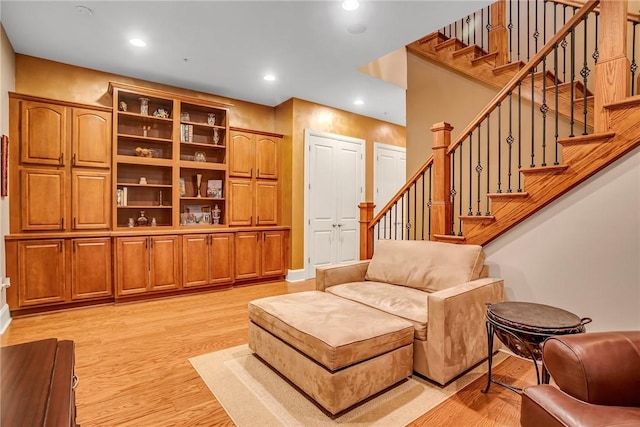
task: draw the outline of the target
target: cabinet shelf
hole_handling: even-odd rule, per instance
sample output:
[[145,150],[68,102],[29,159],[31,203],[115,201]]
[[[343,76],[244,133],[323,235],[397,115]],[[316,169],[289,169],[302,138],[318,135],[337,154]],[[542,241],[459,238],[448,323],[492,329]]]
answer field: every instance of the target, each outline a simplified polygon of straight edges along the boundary
[[173,118],[164,118],[158,117],[151,115],[144,115],[137,113],[131,112],[127,112],[119,111],[118,113],[120,117],[125,117],[137,120],[144,122],[152,123],[156,122],[173,123]]
[[172,185],[168,184],[135,184],[122,182],[118,182],[116,185],[120,187],[132,187],[153,188],[172,188]]
[[119,139],[133,141],[147,142],[160,143],[173,143],[172,139],[163,138],[157,137],[147,137],[138,135],[119,133],[118,136]]
[[226,164],[207,162],[200,162],[184,160],[180,160],[180,167],[184,168],[197,169],[202,169],[215,170],[226,171],[227,168]]
[[226,130],[226,126],[214,125],[210,125],[207,123],[196,122],[190,121],[181,121],[181,124],[197,126],[197,127],[213,129],[215,128],[217,129]]
[[123,206],[121,205],[116,207],[119,209],[132,209],[141,210],[160,209],[172,209],[172,206],[168,205],[129,205]]
[[[137,165],[160,166],[169,167],[173,167],[173,162],[171,159],[151,158],[136,156],[119,155],[115,157],[118,164],[119,163]],[[199,162],[191,162],[196,164]]]
[[184,146],[189,146],[207,148],[215,149],[219,149],[223,150],[226,149],[226,145],[218,145],[207,143],[187,142],[182,142],[180,143]]
[[181,199],[179,200],[199,201],[219,201],[224,202],[225,198],[202,197],[199,198],[194,196],[193,196],[184,196],[179,198]]

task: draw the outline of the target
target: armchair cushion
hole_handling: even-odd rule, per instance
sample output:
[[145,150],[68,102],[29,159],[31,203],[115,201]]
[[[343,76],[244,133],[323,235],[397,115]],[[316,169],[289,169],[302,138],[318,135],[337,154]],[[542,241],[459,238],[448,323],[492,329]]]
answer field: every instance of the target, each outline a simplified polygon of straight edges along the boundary
[[326,291],[340,297],[372,307],[410,321],[414,327],[414,339],[427,340],[427,321],[428,317],[427,304],[428,293],[417,289],[378,282],[366,281],[364,282],[355,282],[338,285],[327,288]]
[[401,240],[379,240],[376,244],[375,252],[367,269],[365,278],[368,280],[406,286],[431,292],[435,292],[479,278],[482,271],[485,255],[480,245],[464,245],[418,240],[413,241]]

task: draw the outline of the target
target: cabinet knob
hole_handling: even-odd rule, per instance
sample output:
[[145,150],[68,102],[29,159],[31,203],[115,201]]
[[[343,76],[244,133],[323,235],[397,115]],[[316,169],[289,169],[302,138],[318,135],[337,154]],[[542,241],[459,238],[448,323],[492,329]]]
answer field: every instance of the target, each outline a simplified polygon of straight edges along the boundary
[[62,166],[64,163],[64,154],[65,153],[61,152],[59,158],[59,162]]
[[257,216],[256,223],[256,225],[258,225],[260,220],[259,221],[259,216]]
[[74,153],[72,157],[72,165],[75,166],[76,164],[76,154]]

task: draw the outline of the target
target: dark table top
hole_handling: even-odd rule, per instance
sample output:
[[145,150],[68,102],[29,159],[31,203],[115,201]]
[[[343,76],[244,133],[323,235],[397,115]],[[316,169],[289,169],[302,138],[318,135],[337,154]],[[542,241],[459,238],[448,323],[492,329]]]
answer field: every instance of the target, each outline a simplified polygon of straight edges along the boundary
[[552,306],[541,304],[525,302],[500,302],[502,303],[491,304],[488,308],[487,316],[496,321],[502,320],[512,325],[517,325],[542,329],[552,329],[573,328],[578,327],[582,324],[582,320],[576,315],[568,311]]

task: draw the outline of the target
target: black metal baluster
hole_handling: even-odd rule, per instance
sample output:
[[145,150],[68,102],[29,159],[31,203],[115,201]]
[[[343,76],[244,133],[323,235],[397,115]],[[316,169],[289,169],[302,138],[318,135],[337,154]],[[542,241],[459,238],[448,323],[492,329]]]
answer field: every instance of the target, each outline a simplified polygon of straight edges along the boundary
[[512,187],[511,183],[512,173],[512,146],[514,140],[512,130],[512,109],[513,95],[510,91],[508,95],[509,97],[509,130],[507,139],[508,149],[508,184],[507,193],[512,193]]
[[535,161],[534,163],[535,153],[535,101],[534,103],[535,97],[535,85],[534,83],[535,79],[534,68],[530,69],[531,75],[531,162],[530,167],[535,167]]
[[545,45],[547,41],[546,32],[547,12],[547,8],[546,6],[547,4],[547,0],[544,0],[543,5],[543,46]]
[[584,120],[583,135],[588,135],[587,128],[587,88],[588,78],[590,71],[587,61],[588,56],[587,49],[587,31],[588,15],[585,15],[583,19],[584,25],[583,50],[583,67],[580,72],[580,73],[583,78],[583,112]]
[[[403,221],[402,219],[403,228],[407,228],[407,240],[411,239],[409,234],[411,225],[410,221],[410,212],[411,188],[409,187],[406,192],[407,196],[406,205],[407,205],[406,214],[406,227],[404,224],[405,215],[404,214],[404,194],[403,197]],[[402,234],[403,234],[404,237],[404,231]]]
[[424,240],[425,220],[425,207],[428,206],[424,203],[425,199],[425,171],[422,171],[421,175],[422,185],[422,204],[423,208],[421,210],[422,218],[421,235],[421,239]]
[[[473,44],[476,44],[476,27],[475,23],[476,17],[476,12],[474,12],[473,15],[473,21],[472,19],[473,27]],[[469,31],[471,31],[471,28],[469,28]]]
[[521,90],[522,82],[519,82],[518,85],[518,192],[522,192],[521,181],[521,175],[520,171],[522,166],[521,156],[522,157],[522,124],[522,103]]
[[472,151],[473,147],[472,140],[473,132],[470,132],[469,135],[469,205],[468,216],[472,216],[473,214],[472,203],[472,179],[473,175],[472,170],[473,170],[472,163]]
[[[566,49],[567,43],[566,36],[562,40],[561,45],[563,49],[563,82],[566,82]],[[566,10],[567,6],[563,4],[563,19],[565,25],[566,23]]]
[[574,96],[575,74],[575,28],[571,28],[570,33],[571,46],[570,48],[571,52],[570,65],[571,68],[570,73],[571,78],[570,95],[570,137],[574,137],[574,122],[575,124],[574,115]]
[[451,224],[451,235],[455,235],[455,216],[454,212],[455,208],[456,189],[455,184],[455,154],[457,150],[454,150],[451,155],[451,184],[452,186],[450,191],[451,205],[451,216],[450,220]]
[[480,12],[481,25],[480,26],[480,46],[483,50],[484,48],[484,9],[481,9]]
[[397,206],[398,202],[397,201],[394,205],[394,222],[393,224],[394,240],[397,240],[397,224],[398,226],[397,217],[397,212],[398,208]]
[[476,166],[477,180],[477,208],[476,215],[481,216],[482,214],[480,210],[481,194],[481,174],[482,170],[481,159],[481,123],[477,126],[478,132],[477,144],[478,152],[478,162]]
[[[470,15],[467,15],[466,19],[467,27],[466,33],[467,37],[467,45],[470,45],[470,19],[471,21]],[[464,33],[464,25],[463,27],[463,35]]]
[[502,173],[501,166],[501,128],[501,102],[497,104],[498,114],[498,135],[497,139],[498,151],[498,168],[497,193],[502,193],[501,186],[501,177]]
[[558,165],[559,163],[558,157],[559,153],[559,146],[558,142],[559,134],[559,94],[558,63],[558,44],[554,44],[554,72],[555,80],[554,78],[555,92],[555,156],[554,165]]
[[598,42],[598,38],[599,34],[598,33],[599,13],[595,12],[595,47],[594,52],[592,55],[593,60],[594,58],[594,63],[597,64],[599,57]]
[[635,94],[635,74],[638,67],[636,61],[636,30],[637,22],[633,22],[632,29],[632,41],[633,39],[632,46],[632,61],[630,66],[631,76],[631,95]]
[[531,35],[530,28],[530,3],[531,2],[527,1],[527,33],[526,31],[527,37],[527,61],[525,62],[529,62],[530,58],[530,41],[528,37]]
[[383,221],[383,236],[385,240],[387,237],[387,222],[386,218],[389,213],[388,211],[387,213],[385,213],[382,219]]
[[541,166],[546,166],[546,117],[548,109],[546,102],[546,55],[543,59],[542,82],[543,80],[542,93],[542,103],[540,107],[540,110],[542,114],[542,161]]
[[490,215],[489,206],[488,194],[490,193],[490,144],[491,140],[490,133],[490,113],[485,116],[487,124],[487,154],[486,152],[487,160],[486,169],[487,171],[486,175],[487,179],[486,184],[487,204],[486,216]]
[[518,0],[516,4],[517,4],[517,29],[516,33],[517,37],[517,59],[520,60],[520,35],[521,31],[520,20],[520,1]]
[[377,225],[376,223],[377,233],[377,240],[381,239],[380,238],[380,221],[378,221]]
[[487,42],[487,46],[486,51],[490,50],[489,49],[489,33],[491,29],[491,23],[490,6],[487,6],[487,23],[485,27],[485,28],[487,32],[487,38],[486,36]]
[[513,29],[512,10],[513,7],[512,0],[509,0],[509,22],[507,26],[509,33],[509,62],[512,62],[512,54],[513,48],[512,43],[513,45],[512,38]]
[[458,236],[463,236],[462,229],[462,215],[463,193],[463,178],[462,174],[463,168],[463,147],[464,141],[461,141],[459,148],[459,180],[460,184],[459,209],[459,227]]
[[414,181],[414,202],[413,207],[414,205],[413,214],[413,221],[412,225],[414,237],[413,240],[416,240],[417,224],[417,181]]
[[538,39],[540,34],[538,28],[538,6],[539,2],[535,0],[534,4],[535,10],[534,8],[535,14],[535,30],[533,35],[535,44],[535,47],[534,54],[537,53],[538,49]]
[[428,210],[428,238],[430,241],[431,233],[431,218],[432,196],[432,165],[430,165],[429,168],[429,199],[427,204]]

